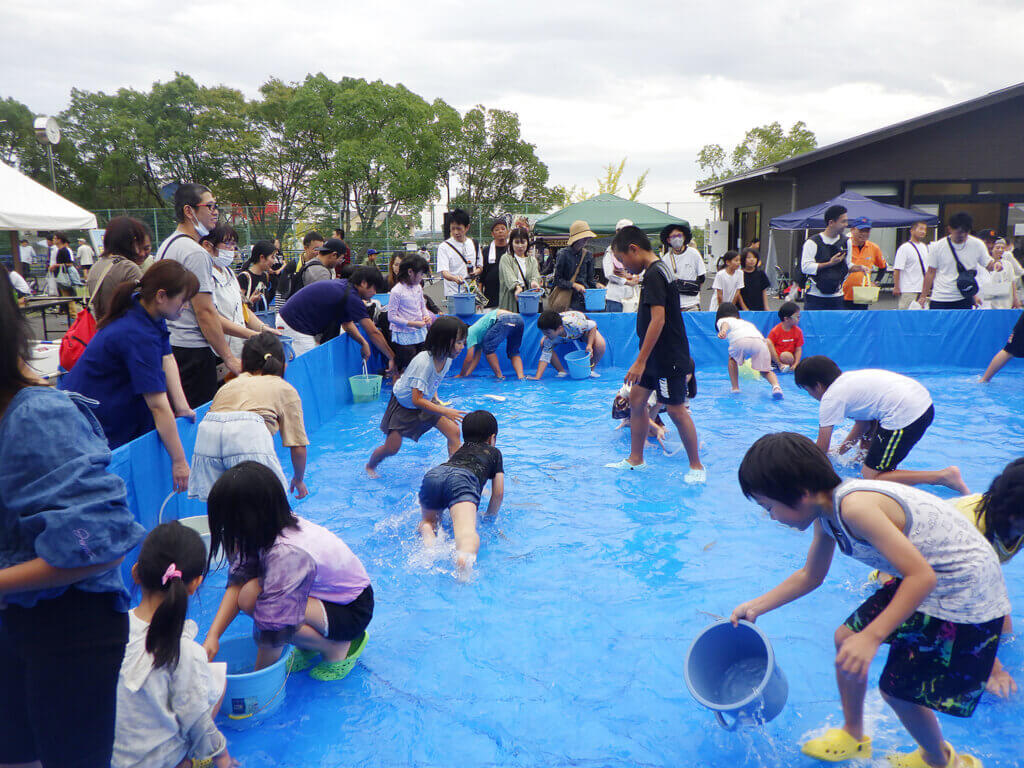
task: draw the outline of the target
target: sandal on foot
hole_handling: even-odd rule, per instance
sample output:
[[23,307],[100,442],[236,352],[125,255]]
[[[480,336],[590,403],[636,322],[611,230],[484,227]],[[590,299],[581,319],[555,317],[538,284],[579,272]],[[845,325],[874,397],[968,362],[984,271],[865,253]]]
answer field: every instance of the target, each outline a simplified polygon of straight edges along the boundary
[[287,671],[290,673],[295,673],[303,671],[311,667],[314,663],[320,654],[317,651],[294,648],[288,660]]
[[[932,768],[924,759],[920,748],[911,753],[896,753],[887,755],[888,763],[894,768]],[[947,741],[945,745],[950,755],[946,768],[983,768],[980,760],[970,755],[964,754],[958,755],[951,745]]]
[[331,682],[341,680],[351,672],[366,646],[368,634],[364,631],[360,638],[352,642],[345,659],[335,662],[324,661],[317,665],[310,673],[310,677],[321,682]]
[[802,753],[822,761],[837,762],[852,759],[863,759],[870,758],[872,754],[871,739],[866,736],[859,741],[843,729],[832,728],[827,730],[823,736],[811,739],[804,743],[801,748]]

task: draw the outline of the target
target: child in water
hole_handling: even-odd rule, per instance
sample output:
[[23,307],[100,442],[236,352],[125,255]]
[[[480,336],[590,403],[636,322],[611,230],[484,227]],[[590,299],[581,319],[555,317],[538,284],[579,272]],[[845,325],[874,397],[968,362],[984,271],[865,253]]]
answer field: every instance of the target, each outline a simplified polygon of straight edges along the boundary
[[[648,400],[648,439],[657,441],[662,448],[667,454],[672,455],[665,443],[667,428],[659,415],[666,407],[658,401],[656,392],[652,392]],[[631,385],[625,384],[617,392],[612,404],[612,418],[619,421],[616,431],[624,428],[631,427],[630,421],[631,413],[630,399]],[[695,362],[690,358],[686,378],[687,400],[695,399],[697,392],[697,385],[695,377]]]
[[466,341],[467,351],[461,371],[455,378],[463,378],[468,376],[474,371],[480,360],[481,356],[485,357],[497,380],[504,380],[497,354],[497,350],[504,340],[506,344],[506,352],[518,379],[522,381],[525,377],[520,351],[524,330],[524,322],[521,315],[502,309],[495,309],[486,313],[469,328]]
[[738,471],[741,491],[765,509],[774,520],[801,531],[813,526],[813,537],[805,565],[772,590],[733,609],[731,621],[751,620],[808,594],[824,582],[837,544],[844,554],[876,568],[899,574],[860,605],[835,633],[836,667],[844,724],[804,743],[803,753],[825,761],[871,758],[872,740],[864,731],[863,711],[869,667],[883,642],[891,646],[880,680],[880,692],[920,747],[915,753],[889,755],[889,763],[898,768],[981,766],[975,757],[958,753],[945,741],[935,711],[967,718],[974,712],[994,666],[1000,635],[1010,605],[996,553],[975,527],[944,500],[913,487],[893,482],[855,479],[842,481],[826,455],[809,438],[789,432],[765,435],[748,450]]
[[203,648],[194,639],[198,631],[194,621],[186,619],[189,600],[202,583],[207,551],[199,534],[175,521],[161,524],[147,535],[132,571],[133,580],[142,588],[141,604],[129,613],[129,637],[118,681],[115,739],[111,768],[188,768],[202,762],[222,768],[237,765],[228,753],[226,739],[213,722],[225,693],[227,665],[209,661]]
[[728,370],[733,393],[739,393],[739,369],[746,359],[750,360],[752,368],[760,373],[772,387],[772,396],[776,399],[782,399],[783,393],[777,378],[771,367],[771,355],[766,340],[751,322],[740,319],[737,306],[729,301],[720,305],[716,314],[716,327],[719,339],[729,339],[729,351]]
[[207,569],[222,552],[230,561],[227,589],[203,645],[211,661],[217,656],[220,638],[241,610],[253,618],[257,647],[256,670],[275,664],[287,643],[296,646],[289,663],[292,673],[309,668],[320,655],[323,659],[310,671],[310,677],[323,682],[341,680],[353,669],[367,642],[366,630],[374,611],[374,595],[365,567],[345,543],[330,531],[292,513],[284,489],[272,471],[260,462],[243,462],[224,473],[211,490],[207,506],[211,541]]
[[457,564],[460,570],[471,569],[479,549],[479,536],[477,532],[477,516],[483,485],[491,481],[491,495],[486,514],[492,517],[497,514],[503,499],[504,479],[503,456],[495,446],[498,427],[495,417],[488,411],[479,410],[467,414],[462,423],[464,443],[445,463],[429,470],[424,477],[419,492],[422,516],[419,532],[428,546],[436,540],[436,531],[441,513],[447,508],[451,512],[457,555]]

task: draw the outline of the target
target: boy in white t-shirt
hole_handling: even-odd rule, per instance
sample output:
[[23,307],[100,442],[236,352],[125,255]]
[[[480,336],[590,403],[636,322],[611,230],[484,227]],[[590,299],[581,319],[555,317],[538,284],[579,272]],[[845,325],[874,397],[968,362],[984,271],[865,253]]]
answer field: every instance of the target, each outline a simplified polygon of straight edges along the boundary
[[715,276],[712,287],[712,296],[708,311],[716,311],[722,303],[733,303],[740,309],[747,309],[742,297],[741,290],[744,286],[744,273],[741,267],[741,259],[738,251],[733,250],[725,253],[720,261],[720,268]]
[[670,268],[680,293],[680,308],[684,311],[700,311],[700,290],[706,279],[707,269],[699,251],[690,245],[692,233],[688,225],[682,224],[669,224],[661,230],[660,238],[665,250],[661,254],[662,263]]
[[928,251],[928,247],[924,240],[927,234],[927,224],[923,221],[915,223],[911,228],[909,241],[900,245],[895,254],[894,267],[894,282],[893,295],[898,301],[898,307],[902,310],[908,309],[913,302],[918,300],[923,284],[926,267],[925,261]]
[[969,491],[957,466],[950,466],[940,470],[897,470],[898,466],[924,434],[934,419],[934,407],[928,390],[915,380],[886,370],[867,369],[843,373],[831,358],[819,355],[806,358],[795,368],[794,383],[820,402],[817,444],[827,455],[830,449],[833,429],[848,418],[856,422],[838,449],[838,453],[843,454],[856,444],[867,450],[862,467],[862,477],[912,485],[941,485],[967,496]]
[[716,316],[716,327],[719,339],[729,339],[729,351],[728,370],[733,393],[739,393],[739,368],[746,359],[750,360],[752,368],[760,373],[772,385],[772,394],[775,399],[782,399],[783,393],[777,378],[771,367],[771,354],[766,340],[754,325],[748,321],[740,319],[737,307],[732,302],[725,302],[718,308]]
[[477,276],[482,271],[482,259],[473,240],[467,236],[470,223],[470,216],[462,209],[455,209],[451,215],[449,224],[451,236],[438,247],[437,256],[437,271],[444,279],[444,290],[445,296],[453,295],[467,290],[466,281]]
[[[951,216],[947,228],[948,236],[930,244],[925,264],[927,268],[919,302],[923,305],[928,304],[930,309],[971,309],[982,303],[977,273],[982,270],[1001,270],[1002,266],[993,262],[984,243],[979,239],[970,235],[974,220],[969,214],[961,212]],[[959,275],[975,271],[972,293],[969,281]],[[966,294],[958,284],[958,277],[964,282],[967,289]]]

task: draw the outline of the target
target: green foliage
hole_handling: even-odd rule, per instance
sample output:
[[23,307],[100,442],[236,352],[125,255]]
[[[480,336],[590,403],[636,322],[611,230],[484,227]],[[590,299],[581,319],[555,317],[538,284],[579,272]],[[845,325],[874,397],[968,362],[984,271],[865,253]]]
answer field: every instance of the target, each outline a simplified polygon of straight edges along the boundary
[[719,144],[704,145],[698,153],[697,164],[706,176],[698,181],[699,185],[715,182],[721,179],[775,163],[812,150],[817,146],[816,136],[802,120],[794,123],[787,133],[777,121],[766,125],[754,127],[746,132],[744,140],[737,145],[729,157]]
[[[570,204],[584,201],[599,194],[610,194],[622,196],[622,178],[628,158],[624,157],[617,164],[613,161],[603,167],[603,176],[597,178],[598,186],[596,193],[592,193],[585,189],[574,186],[567,190],[558,188],[564,191],[561,198],[559,207],[564,207]],[[645,187],[650,169],[646,169],[643,173],[638,176],[632,185],[627,184],[625,194],[626,198],[632,201],[636,201]]]

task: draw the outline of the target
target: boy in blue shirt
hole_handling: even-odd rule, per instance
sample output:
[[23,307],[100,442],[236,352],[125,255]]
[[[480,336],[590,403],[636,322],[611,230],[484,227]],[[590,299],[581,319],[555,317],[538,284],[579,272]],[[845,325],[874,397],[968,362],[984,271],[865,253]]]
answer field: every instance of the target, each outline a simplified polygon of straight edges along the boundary
[[504,380],[496,352],[501,343],[507,339],[506,351],[518,379],[522,381],[525,377],[520,351],[524,330],[524,321],[520,315],[503,309],[496,309],[486,313],[472,325],[468,329],[466,344],[467,352],[461,371],[455,378],[464,378],[472,374],[478,364],[482,353],[498,380]]

